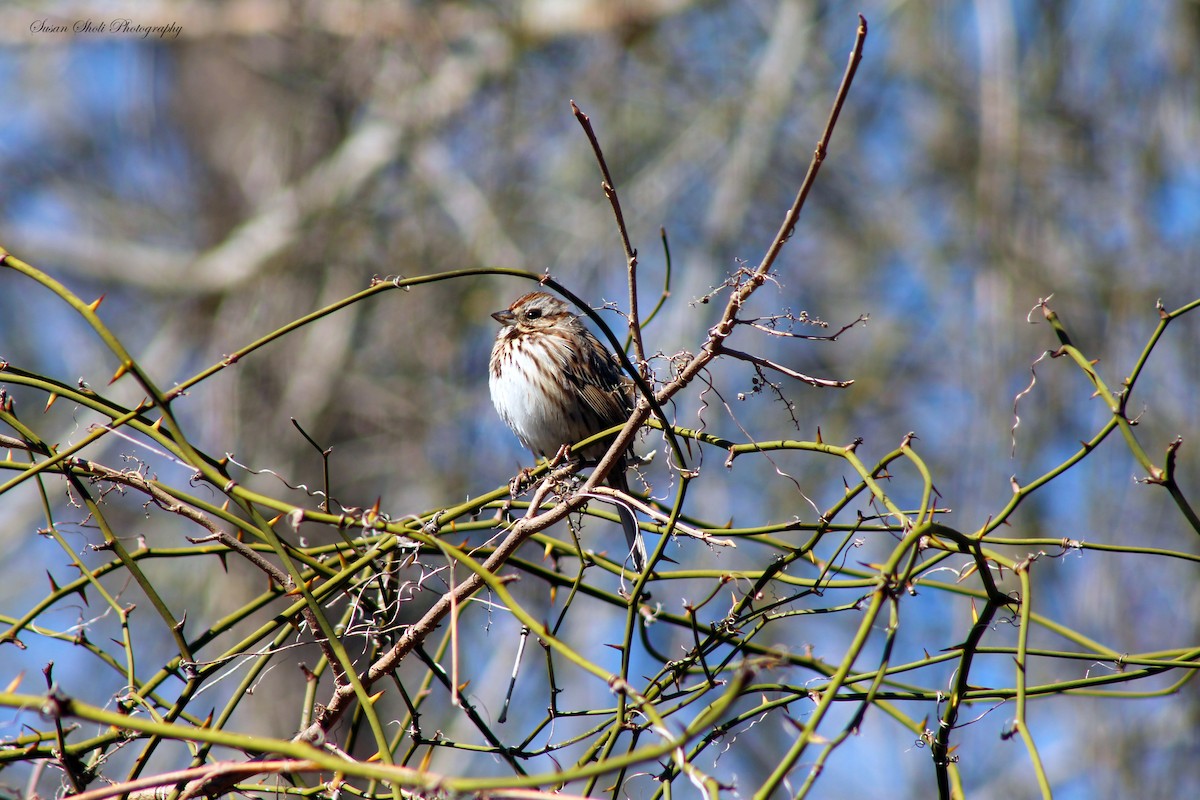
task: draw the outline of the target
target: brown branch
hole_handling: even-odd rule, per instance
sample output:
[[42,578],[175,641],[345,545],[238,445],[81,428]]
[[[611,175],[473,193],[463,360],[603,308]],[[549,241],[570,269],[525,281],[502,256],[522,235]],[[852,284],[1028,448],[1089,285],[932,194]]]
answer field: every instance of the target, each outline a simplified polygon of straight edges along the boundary
[[812,186],[827,153],[837,119],[844,104],[861,58],[867,32],[867,23],[863,16],[859,15],[860,23],[854,45],[823,134],[817,144],[806,175],[780,229],[761,262],[749,278],[733,291],[720,320],[709,332],[709,338],[703,348],[679,374],[674,381],[663,389],[661,403],[684,387],[719,354],[723,340],[732,332],[735,317],[743,304],[755,290],[765,282],[775,260],[785,243],[790,239]]
[[71,796],[71,800],[102,800],[128,794],[129,800],[164,800],[178,783],[188,782],[179,796],[182,800],[213,789],[219,785],[227,791],[238,779],[251,777],[259,773],[286,774],[329,770],[308,760],[279,759],[268,761],[251,761],[240,763],[222,762],[157,774],[129,781],[117,783]]
[[[723,342],[732,332],[737,313],[747,298],[764,283],[778,253],[790,237],[826,154],[837,119],[844,104],[861,58],[867,33],[867,23],[863,16],[859,14],[859,26],[847,67],[840,84],[823,134],[816,147],[806,175],[784,222],[761,263],[746,281],[734,290],[718,324],[709,329],[709,337],[699,352],[679,370],[674,380],[664,385],[654,398],[660,407],[690,384],[723,350]],[[631,444],[637,430],[649,416],[649,402],[642,397],[628,422],[584,485],[583,490],[590,491],[600,483]]]
[[[328,766],[310,760],[285,758],[268,760],[240,762],[220,762],[163,773],[114,784],[71,796],[71,800],[103,800],[128,794],[129,800],[165,800],[179,783],[188,782],[178,797],[182,800],[202,794],[209,796],[227,793],[239,780],[259,774],[284,775],[325,772],[335,774]],[[499,800],[542,800],[552,797],[556,800],[584,800],[577,796],[531,789],[502,788],[487,791],[487,797]],[[395,772],[397,777],[407,777],[409,785],[424,786],[436,786],[445,781],[445,777],[428,771],[404,767],[375,765],[379,768]]]

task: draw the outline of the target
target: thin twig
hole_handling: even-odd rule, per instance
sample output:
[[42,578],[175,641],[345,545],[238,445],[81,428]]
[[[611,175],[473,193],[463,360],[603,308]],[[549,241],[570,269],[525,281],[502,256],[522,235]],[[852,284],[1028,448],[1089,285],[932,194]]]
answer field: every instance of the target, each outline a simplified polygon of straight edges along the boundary
[[[820,335],[802,334],[787,330],[782,330],[759,323],[760,318],[750,319],[734,319],[735,324],[750,327],[772,336],[799,339],[811,341],[837,341],[842,334],[860,324],[865,324],[869,319],[869,315],[863,313],[855,320],[842,326],[839,330],[831,334]],[[805,318],[798,320],[792,317],[791,321],[802,321],[827,327],[826,323],[821,323]],[[776,318],[770,318],[773,322]]]
[[853,384],[855,380],[847,380],[843,381],[815,378],[791,369],[761,357],[748,353],[730,348],[722,344],[719,349],[719,354],[728,355],[737,359],[746,361],[778,372],[816,387],[835,388],[846,388]]
[[644,377],[648,377],[648,364],[645,354],[638,308],[637,253],[631,243],[615,186],[601,147],[588,116],[571,99],[570,103],[573,114],[584,130],[588,138],[600,168],[603,180],[602,188],[613,210],[626,259],[628,272],[629,310],[628,324],[636,361],[639,371]]

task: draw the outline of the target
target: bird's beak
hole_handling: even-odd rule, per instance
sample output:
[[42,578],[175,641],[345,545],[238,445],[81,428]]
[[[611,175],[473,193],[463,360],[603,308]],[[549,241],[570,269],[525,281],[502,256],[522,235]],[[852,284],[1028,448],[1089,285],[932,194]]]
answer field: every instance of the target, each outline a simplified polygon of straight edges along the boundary
[[504,325],[510,325],[514,323],[516,319],[515,315],[511,310],[505,309],[491,314],[492,318]]

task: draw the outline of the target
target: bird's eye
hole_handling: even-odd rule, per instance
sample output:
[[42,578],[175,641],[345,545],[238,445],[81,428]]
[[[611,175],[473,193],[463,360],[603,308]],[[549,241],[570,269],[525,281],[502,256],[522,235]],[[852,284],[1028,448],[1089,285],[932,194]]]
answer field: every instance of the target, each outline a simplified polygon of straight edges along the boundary
[[541,309],[534,308],[527,310],[525,316],[527,320],[533,320],[541,317],[542,313]]

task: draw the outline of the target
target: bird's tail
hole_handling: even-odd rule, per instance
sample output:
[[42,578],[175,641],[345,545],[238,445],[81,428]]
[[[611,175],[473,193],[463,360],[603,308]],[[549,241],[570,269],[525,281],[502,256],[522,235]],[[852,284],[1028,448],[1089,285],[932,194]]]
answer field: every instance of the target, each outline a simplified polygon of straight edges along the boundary
[[[632,509],[624,503],[618,502],[616,506],[629,550],[629,554],[635,571],[641,573],[645,571],[648,561],[647,550],[635,515]],[[625,463],[616,464],[606,481],[610,487],[626,495],[630,494],[629,488],[625,472]]]

